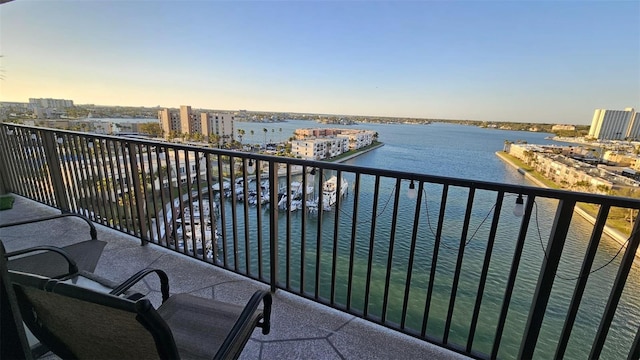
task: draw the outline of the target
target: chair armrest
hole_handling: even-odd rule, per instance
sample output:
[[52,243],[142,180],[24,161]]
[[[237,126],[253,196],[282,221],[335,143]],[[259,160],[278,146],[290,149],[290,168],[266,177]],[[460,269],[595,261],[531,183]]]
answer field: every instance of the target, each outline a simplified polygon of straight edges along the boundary
[[97,240],[97,232],[93,222],[83,215],[74,213],[66,213],[62,214],[35,219],[16,222],[4,224],[0,225],[0,228],[15,226],[29,224],[38,222],[45,221],[53,220],[65,217],[71,217],[69,216],[77,217],[85,221],[89,225],[91,238],[93,240]]
[[8,261],[12,257],[13,257],[33,252],[42,251],[50,251],[58,254],[66,260],[68,264],[69,268],[69,273],[62,276],[65,276],[78,273],[79,269],[76,263],[67,252],[60,248],[52,246],[37,246],[4,254]]
[[236,342],[243,340],[238,338],[245,327],[250,325],[249,321],[257,310],[261,302],[264,302],[262,320],[258,322],[256,326],[262,328],[262,333],[266,335],[270,332],[270,317],[272,301],[271,292],[259,290],[255,292],[246,305],[218,351],[213,359],[225,359],[228,357],[228,353]]
[[119,285],[114,288],[109,294],[113,295],[118,296],[122,294],[129,289],[139,281],[147,275],[151,273],[156,273],[158,276],[160,281],[162,296],[162,302],[164,303],[169,297],[169,285],[168,278],[167,274],[163,271],[159,269],[143,269],[126,280]]

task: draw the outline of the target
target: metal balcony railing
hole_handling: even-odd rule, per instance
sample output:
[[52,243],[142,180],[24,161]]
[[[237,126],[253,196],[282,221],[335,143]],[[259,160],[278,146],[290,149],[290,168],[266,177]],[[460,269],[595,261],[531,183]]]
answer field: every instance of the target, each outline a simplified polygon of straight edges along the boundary
[[[595,358],[620,354],[637,359],[640,353],[639,313],[625,313],[619,303],[633,303],[635,281],[627,281],[640,239],[638,215],[640,200],[433,176],[182,145],[172,143],[53,130],[5,123],[0,126],[0,181],[9,191],[68,212],[84,213],[97,222],[140,238],[142,243],[160,246],[269,284],[272,290],[285,290],[450,349],[477,358],[515,357],[520,358],[573,356]],[[627,214],[628,229],[618,223],[618,237],[628,240],[622,245],[606,245],[622,254],[608,257],[603,235],[615,214]],[[592,226],[575,215],[578,205],[596,210]]]

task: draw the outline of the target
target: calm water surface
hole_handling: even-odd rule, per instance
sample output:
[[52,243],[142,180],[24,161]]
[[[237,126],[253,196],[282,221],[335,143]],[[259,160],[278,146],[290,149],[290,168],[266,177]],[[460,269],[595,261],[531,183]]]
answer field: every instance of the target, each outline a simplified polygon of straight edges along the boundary
[[[544,138],[550,134],[489,129],[451,124],[435,123],[428,125],[381,124],[362,124],[351,127],[377,131],[384,146],[345,162],[346,164],[442,176],[514,184],[533,185],[495,155],[503,146],[505,140],[521,140],[538,144],[555,143]],[[352,307],[363,309],[372,220],[376,221],[372,260],[373,264],[368,311],[373,314],[381,314],[388,255],[392,251],[392,266],[387,313],[387,320],[400,322],[412,227],[413,219],[416,204],[400,196],[394,247],[390,248],[394,182],[382,181],[378,207],[372,217],[373,178],[363,177],[357,212],[352,298]],[[539,225],[530,227],[499,353],[501,358],[516,358],[542,261],[557,202],[541,199],[536,202],[536,220]],[[478,190],[465,251],[449,342],[465,344],[478,286],[491,220],[483,221],[491,212],[496,196]],[[508,197],[503,207],[495,243],[473,348],[486,353],[490,352],[512,258],[520,220],[511,214],[512,209]],[[542,359],[553,356],[592,226],[575,215],[539,338],[535,356]],[[449,192],[442,242],[436,265],[437,274],[426,333],[437,338],[442,338],[460,240],[460,231],[468,192],[453,188]],[[334,261],[337,268],[335,295],[337,302],[346,303],[346,287],[353,223],[353,196],[349,194],[339,208],[337,238],[333,233],[336,211],[322,213],[320,294],[330,297],[331,275],[329,271]],[[434,236],[442,188],[427,184],[424,194],[426,199],[419,223],[406,327],[420,330],[424,315],[424,305],[432,256]],[[591,275],[566,354],[566,358],[587,359],[619,262],[619,257],[607,267]],[[636,299],[640,274],[637,263],[632,270],[601,358],[617,359],[626,357],[639,322],[640,312]],[[294,213],[290,229],[293,241],[289,255],[292,288],[300,285],[299,271],[301,260],[305,261],[305,291],[313,292],[315,284],[312,273],[316,265],[317,219],[309,218],[303,235],[299,225],[299,213]],[[287,140],[296,128],[333,126],[307,121],[292,120],[284,123],[236,123],[236,129],[245,129],[245,143],[258,143]],[[621,245],[606,236],[602,241],[594,264],[595,268],[613,258]],[[250,209],[251,216],[245,225],[256,231],[255,209]],[[279,234],[287,232],[285,215],[279,217]],[[353,190],[354,177],[346,172],[345,177]],[[242,262],[246,250],[239,244],[238,252]],[[286,244],[280,244],[280,254],[286,254]],[[263,220],[263,234],[268,233],[268,224]],[[300,251],[303,243],[306,247],[304,256]],[[233,224],[226,223],[229,234]],[[334,245],[337,257],[333,258]],[[281,280],[285,269],[281,268]]]

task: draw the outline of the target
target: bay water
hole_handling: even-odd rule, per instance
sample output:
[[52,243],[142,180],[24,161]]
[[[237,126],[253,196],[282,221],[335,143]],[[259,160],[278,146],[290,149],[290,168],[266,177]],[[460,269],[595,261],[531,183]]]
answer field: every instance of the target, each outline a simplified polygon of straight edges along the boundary
[[[348,194],[336,210],[322,213],[322,226],[318,232],[316,218],[308,217],[304,234],[299,224],[301,215],[295,212],[287,224],[285,212],[279,214],[279,234],[291,233],[292,244],[279,243],[281,282],[289,267],[291,288],[313,293],[315,288],[314,268],[320,264],[319,294],[328,299],[333,294],[336,303],[346,304],[350,259],[353,255],[351,307],[378,315],[384,312],[387,320],[400,323],[406,285],[406,271],[411,254],[411,241],[415,202],[406,198],[407,184],[402,183],[397,214],[392,212],[397,183],[381,180],[377,208],[373,209],[374,177],[361,177],[358,211],[354,212],[354,194]],[[343,162],[352,165],[466,179],[534,186],[514,169],[496,156],[495,152],[503,149],[505,140],[542,144],[557,143],[545,138],[552,134],[492,129],[444,123],[433,123],[428,125],[390,124],[357,124],[348,128],[375,130],[384,146]],[[541,199],[536,201],[535,212],[529,230],[499,352],[500,358],[516,358],[539,273],[557,202]],[[486,248],[495,194],[478,191],[476,195],[448,341],[459,344],[466,344]],[[506,198],[494,246],[477,329],[473,344],[474,351],[490,352],[521,220],[511,214],[513,200]],[[541,358],[553,357],[592,227],[588,222],[574,215],[534,357]],[[434,291],[426,329],[428,335],[442,340],[460,241],[460,234],[468,191],[450,188],[440,251],[437,257]],[[413,272],[409,287],[406,327],[419,331],[422,325],[442,187],[426,184],[418,229],[418,241],[414,245]],[[591,274],[566,353],[567,358],[583,359],[588,357],[621,257],[617,256],[609,265]],[[636,300],[640,281],[639,264],[634,264],[603,351],[602,358],[618,359],[626,357],[640,320],[640,309]],[[265,123],[236,122],[235,128],[245,130],[244,143],[260,144],[287,140],[297,128],[343,126],[299,120],[290,120],[285,122]],[[606,235],[601,242],[593,268],[597,268],[615,257],[621,245]],[[249,208],[250,217],[240,225],[257,231],[256,217],[260,215],[263,234],[268,234],[268,212],[259,215]],[[248,250],[252,270],[257,270],[256,250],[239,245],[237,250],[242,268]],[[387,264],[391,264],[389,298],[383,298]],[[353,192],[354,174],[342,173]],[[367,283],[367,265],[370,258],[372,263],[370,278]],[[304,286],[301,285],[300,268],[304,260]],[[331,289],[333,265],[336,269],[335,287]],[[227,222],[225,227],[229,235],[234,225]],[[391,229],[393,218],[397,219],[397,228]],[[370,294],[368,299],[363,298],[368,285]],[[355,227],[355,243],[350,242]],[[238,205],[237,213],[242,214],[242,205]],[[375,220],[375,235],[370,233]],[[332,174],[323,174],[323,182]],[[263,264],[269,254],[263,253]],[[338,228],[334,234],[334,225],[337,220]],[[241,233],[239,243],[246,240]]]

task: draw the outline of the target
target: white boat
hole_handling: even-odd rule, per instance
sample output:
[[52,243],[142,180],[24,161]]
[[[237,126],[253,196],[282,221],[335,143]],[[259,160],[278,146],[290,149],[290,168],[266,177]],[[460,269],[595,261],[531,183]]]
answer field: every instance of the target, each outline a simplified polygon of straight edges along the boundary
[[339,189],[339,196],[342,197],[345,195],[348,189],[348,185],[347,181],[343,178],[341,179],[341,183],[338,190],[336,175],[331,177],[331,178],[323,183],[323,196],[322,201],[324,210],[327,210],[336,203]]
[[[210,219],[210,204],[208,200],[203,200],[201,207],[198,199],[192,203],[193,213],[191,215],[191,208],[187,206],[184,209],[183,218],[185,222],[190,222],[193,220],[194,223],[200,223],[201,212],[202,210],[202,214],[206,219]],[[213,204],[214,213],[217,209],[217,206],[215,202]]]
[[[231,185],[229,182],[225,181],[222,184],[222,189],[225,190],[229,190],[231,186]],[[220,191],[220,183],[216,183],[211,186],[213,191]]]

